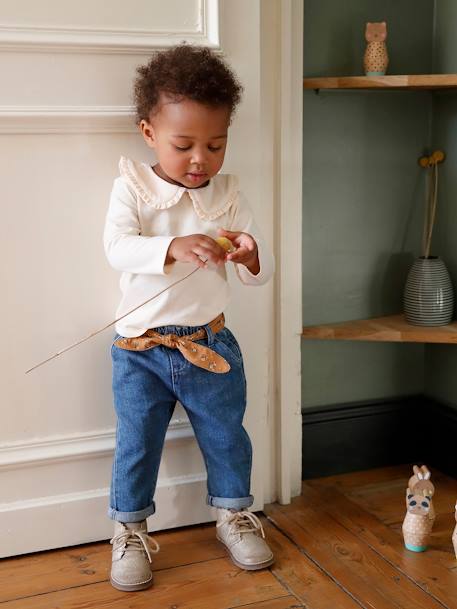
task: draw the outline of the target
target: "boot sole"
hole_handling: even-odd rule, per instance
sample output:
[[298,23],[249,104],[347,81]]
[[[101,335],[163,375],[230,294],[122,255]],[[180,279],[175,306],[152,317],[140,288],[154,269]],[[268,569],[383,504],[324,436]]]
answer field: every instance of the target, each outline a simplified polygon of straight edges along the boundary
[[272,565],[275,561],[274,556],[270,559],[261,563],[253,564],[244,564],[239,562],[233,555],[225,544],[221,539],[217,537],[218,540],[223,546],[233,563],[240,568],[244,570],[258,570],[266,568]]
[[127,592],[133,591],[137,591],[146,589],[152,586],[153,582],[153,578],[144,582],[139,583],[135,584],[123,584],[118,582],[111,577],[110,582],[113,587],[119,590]]

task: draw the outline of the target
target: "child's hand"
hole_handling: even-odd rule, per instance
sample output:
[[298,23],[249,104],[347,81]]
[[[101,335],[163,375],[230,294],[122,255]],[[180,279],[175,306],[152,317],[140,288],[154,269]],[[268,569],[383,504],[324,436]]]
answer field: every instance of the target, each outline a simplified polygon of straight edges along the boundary
[[236,249],[233,253],[227,253],[225,257],[227,261],[242,264],[247,267],[252,274],[257,275],[260,271],[260,265],[258,257],[258,249],[257,244],[253,237],[247,233],[227,231],[223,229],[219,228],[217,233],[221,236],[227,237],[233,244]]
[[175,237],[171,242],[167,254],[165,263],[169,264],[175,261],[196,263],[200,268],[205,268],[209,260],[216,265],[225,264],[225,250],[209,236],[201,234],[194,234],[183,237]]

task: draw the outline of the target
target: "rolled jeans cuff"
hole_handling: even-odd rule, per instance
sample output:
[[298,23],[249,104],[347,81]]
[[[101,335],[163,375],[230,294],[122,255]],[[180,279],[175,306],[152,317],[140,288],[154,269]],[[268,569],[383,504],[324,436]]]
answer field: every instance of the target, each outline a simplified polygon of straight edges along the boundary
[[149,516],[155,513],[156,509],[154,500],[150,506],[142,510],[137,511],[133,512],[122,512],[110,507],[108,510],[108,517],[114,520],[125,523],[135,522],[139,522],[145,520]]
[[249,507],[253,504],[254,500],[253,494],[246,497],[234,498],[214,497],[216,496],[207,495],[207,504],[215,507],[227,509],[239,509]]

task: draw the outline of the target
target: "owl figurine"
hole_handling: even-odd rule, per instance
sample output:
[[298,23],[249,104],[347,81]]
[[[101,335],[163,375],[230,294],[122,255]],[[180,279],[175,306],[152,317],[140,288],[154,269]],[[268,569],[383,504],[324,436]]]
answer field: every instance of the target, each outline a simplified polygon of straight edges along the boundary
[[386,22],[370,23],[369,21],[366,25],[365,36],[367,44],[364,56],[364,68],[366,76],[376,76],[385,75],[389,60],[385,41],[387,36]]

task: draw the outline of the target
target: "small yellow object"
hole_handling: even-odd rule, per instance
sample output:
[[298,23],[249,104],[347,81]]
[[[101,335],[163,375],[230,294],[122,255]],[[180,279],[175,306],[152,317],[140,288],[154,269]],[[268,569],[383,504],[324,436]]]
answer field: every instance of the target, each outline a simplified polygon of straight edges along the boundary
[[433,162],[438,163],[443,161],[445,156],[443,151],[439,150],[435,150],[437,151],[434,151],[431,158],[432,158]]
[[224,237],[219,237],[214,240],[227,252],[231,252],[235,249],[232,243],[228,238]]
[[424,168],[431,167],[429,166],[435,165],[444,161],[445,157],[444,151],[439,150],[435,150],[431,156],[427,156],[419,158],[419,164]]

